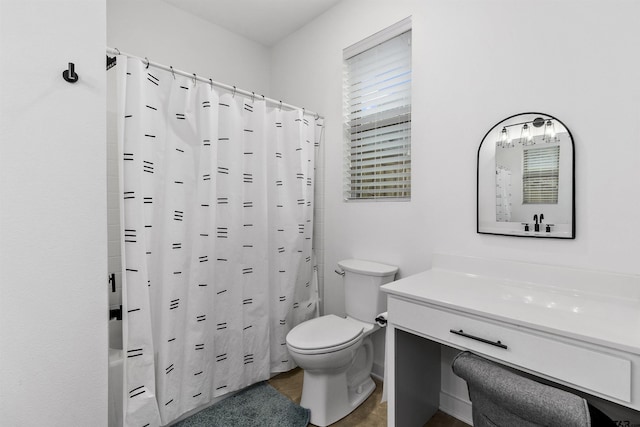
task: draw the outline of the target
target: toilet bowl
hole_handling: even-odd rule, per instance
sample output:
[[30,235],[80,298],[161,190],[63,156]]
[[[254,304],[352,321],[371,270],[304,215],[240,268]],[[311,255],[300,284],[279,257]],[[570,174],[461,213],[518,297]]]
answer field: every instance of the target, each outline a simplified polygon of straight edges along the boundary
[[306,321],[293,328],[286,337],[286,344],[291,356],[298,366],[304,370],[304,377],[301,406],[310,409],[311,415],[310,423],[321,427],[328,426],[349,414],[363,402],[376,388],[371,376],[373,361],[373,346],[370,335],[380,327],[375,323],[375,316],[386,309],[385,301],[378,287],[393,280],[398,267],[359,260],[347,260],[337,263],[345,271],[345,302],[347,317],[341,317],[331,314]]
[[[287,336],[287,346],[292,358],[304,371],[304,379],[302,397],[300,405],[311,410],[311,423],[321,427],[334,423],[350,413],[366,399],[376,388],[370,376],[373,360],[373,346],[369,336],[376,328],[372,325],[367,325],[352,318],[343,318],[333,315],[326,315],[303,323],[295,327]],[[359,363],[354,363],[359,359]]]

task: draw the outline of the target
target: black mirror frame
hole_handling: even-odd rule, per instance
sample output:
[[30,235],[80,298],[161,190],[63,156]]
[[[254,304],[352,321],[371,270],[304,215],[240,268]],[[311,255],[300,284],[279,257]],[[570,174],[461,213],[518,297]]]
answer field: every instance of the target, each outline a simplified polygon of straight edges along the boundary
[[[482,139],[477,153],[476,196],[476,228],[477,234],[482,234],[506,236],[516,237],[556,239],[569,240],[575,239],[576,235],[576,226],[575,203],[576,196],[575,187],[575,166],[576,160],[575,145],[572,133],[569,129],[562,121],[551,115],[545,113],[535,112],[525,112],[512,115],[499,121],[487,131]],[[480,173],[480,153],[484,142],[489,134],[498,126],[502,123],[508,120],[521,115],[539,115],[548,117],[560,123],[566,130],[570,138],[572,150],[572,168],[571,209],[572,211],[571,216],[572,220],[571,229],[571,236],[567,237],[558,236],[532,235],[526,235],[499,233],[480,231],[479,207]]]

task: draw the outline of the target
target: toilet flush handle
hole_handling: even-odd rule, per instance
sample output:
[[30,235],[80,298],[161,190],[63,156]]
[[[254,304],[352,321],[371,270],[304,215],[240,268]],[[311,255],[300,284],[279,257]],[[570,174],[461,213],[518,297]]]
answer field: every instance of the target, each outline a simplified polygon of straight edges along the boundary
[[334,269],[335,273],[337,273],[339,275],[344,276],[345,274],[346,273],[342,270],[340,270],[336,269],[335,271]]

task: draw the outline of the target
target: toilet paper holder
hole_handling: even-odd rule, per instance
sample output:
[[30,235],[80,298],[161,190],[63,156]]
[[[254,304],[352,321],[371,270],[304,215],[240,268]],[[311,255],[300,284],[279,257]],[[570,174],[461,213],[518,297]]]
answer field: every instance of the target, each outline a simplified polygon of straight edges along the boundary
[[387,321],[388,312],[382,312],[384,313],[380,313],[375,319],[375,321],[379,326],[384,327],[387,325],[388,319]]

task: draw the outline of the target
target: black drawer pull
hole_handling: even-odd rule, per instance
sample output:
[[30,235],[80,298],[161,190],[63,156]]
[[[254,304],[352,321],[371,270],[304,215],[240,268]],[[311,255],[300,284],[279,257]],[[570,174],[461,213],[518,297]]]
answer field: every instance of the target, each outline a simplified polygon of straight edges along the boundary
[[505,349],[508,349],[507,345],[501,343],[501,341],[494,342],[483,338],[464,333],[462,329],[457,331],[453,329],[450,329],[450,332],[454,334],[469,338],[475,340],[488,344]]

